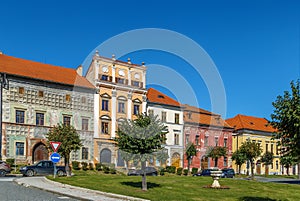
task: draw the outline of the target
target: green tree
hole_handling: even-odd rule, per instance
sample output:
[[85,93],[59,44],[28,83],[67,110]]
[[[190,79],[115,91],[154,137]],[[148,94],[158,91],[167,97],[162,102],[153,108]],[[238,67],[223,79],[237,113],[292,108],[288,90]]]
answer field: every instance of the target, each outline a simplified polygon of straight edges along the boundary
[[165,164],[167,160],[168,158],[169,160],[168,150],[166,149],[162,149],[155,153],[156,158],[160,163],[160,165]]
[[276,100],[272,104],[274,108],[273,114],[271,114],[271,119],[270,124],[277,130],[274,136],[275,139],[279,139],[281,140],[277,143],[283,148],[282,153],[284,155],[289,155],[295,158],[298,164],[298,176],[300,180],[300,80],[296,80],[296,84],[293,80],[290,84],[291,92],[287,91],[284,92],[283,96],[279,95]]
[[235,151],[232,155],[232,160],[235,161],[235,162],[238,167],[238,174],[240,174],[241,168],[241,167],[246,161],[247,160],[246,155],[239,150]]
[[213,147],[209,147],[208,151],[207,152],[207,156],[214,159],[214,167],[218,167],[218,159],[221,157],[225,157],[227,154],[227,149],[228,148],[219,146],[215,146]]
[[57,124],[57,125],[50,129],[50,130],[47,134],[48,143],[48,147],[50,147],[50,141],[61,142],[61,144],[58,150],[58,154],[59,152],[63,158],[64,156],[65,165],[67,176],[71,176],[70,165],[70,155],[71,151],[75,151],[79,149],[82,145],[81,142],[80,137],[76,130],[73,126],[69,125],[61,124]]
[[129,165],[129,161],[133,159],[133,155],[130,153],[126,152],[122,150],[120,150],[120,154],[123,160],[125,161],[126,165],[126,171],[128,171]]
[[255,142],[247,141],[245,142],[243,142],[239,150],[240,150],[240,152],[246,156],[247,160],[249,160],[251,168],[251,176],[253,180],[254,178],[254,163],[255,159],[259,157],[261,155],[262,151],[259,144]]
[[[296,163],[295,160],[295,158],[290,155],[284,155],[280,157],[280,162],[283,167],[286,168],[287,172],[287,175],[289,175],[289,168]],[[282,170],[282,175],[284,172],[284,170]]]
[[[157,116],[152,116],[154,115],[147,116],[147,114],[140,114],[137,119],[133,120],[127,120],[122,122],[119,127],[117,132],[118,136],[115,138],[118,148],[126,152],[133,154],[135,158],[139,158],[140,162],[141,162],[142,170],[145,170],[146,165],[146,161],[149,159],[151,154],[160,150],[164,147],[161,146],[166,139],[166,127],[160,121]],[[142,190],[147,190],[146,174],[145,171],[142,175]]]
[[193,143],[189,142],[187,145],[186,151],[185,152],[188,162],[188,174],[190,170],[190,166],[192,161],[193,156],[196,156],[197,152],[195,145]]
[[265,175],[268,175],[269,173],[269,164],[270,166],[273,162],[274,154],[272,152],[266,151],[268,152],[265,152],[261,158],[262,163],[265,165]]

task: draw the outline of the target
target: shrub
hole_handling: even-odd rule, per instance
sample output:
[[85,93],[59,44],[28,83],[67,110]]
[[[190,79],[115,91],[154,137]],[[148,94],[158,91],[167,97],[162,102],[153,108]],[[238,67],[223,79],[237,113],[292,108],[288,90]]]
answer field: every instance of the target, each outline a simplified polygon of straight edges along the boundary
[[8,158],[6,159],[6,163],[7,163],[11,166],[15,165],[14,164],[15,159],[13,158]]
[[103,166],[103,170],[105,174],[111,173],[110,172],[110,168],[106,166]]
[[80,170],[81,168],[79,166],[79,162],[77,161],[72,161],[72,169],[76,170]]
[[176,172],[176,166],[170,166],[170,173],[175,174]]
[[88,166],[87,168],[88,164],[89,163],[83,162],[81,162],[82,170],[86,171],[87,169],[88,171]]
[[109,173],[112,174],[116,174],[116,169],[112,168],[110,170],[109,168]]
[[170,173],[171,166],[166,166],[165,171],[169,173]]
[[192,168],[192,172],[190,173],[195,174],[198,172],[198,168]]
[[177,175],[181,175],[183,170],[183,168],[179,167],[181,168],[178,168],[176,173]]
[[160,168],[159,171],[159,175],[163,176],[164,174],[165,176],[165,171],[167,171],[163,168]]
[[188,169],[184,169],[183,171],[183,175],[187,176],[188,174]]
[[93,163],[89,163],[89,170],[94,170],[94,164]]
[[95,164],[96,168],[97,171],[102,171],[103,170],[103,166],[102,163],[97,163]]

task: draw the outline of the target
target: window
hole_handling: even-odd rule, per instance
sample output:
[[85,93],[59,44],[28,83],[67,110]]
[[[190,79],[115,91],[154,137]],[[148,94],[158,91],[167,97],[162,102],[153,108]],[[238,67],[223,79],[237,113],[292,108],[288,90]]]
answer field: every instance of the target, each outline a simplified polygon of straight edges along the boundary
[[154,114],[154,111],[151,109],[148,110],[148,115],[151,116],[155,115]]
[[141,106],[137,105],[134,105],[134,113],[132,114],[137,115],[139,114],[139,107]]
[[179,114],[177,112],[175,115],[175,124],[179,124]]
[[24,154],[24,142],[16,142],[16,155],[19,156],[23,156]]
[[44,92],[42,91],[38,91],[38,97],[44,97]]
[[20,110],[16,110],[16,123],[24,123],[24,114],[25,112]]
[[198,145],[199,145],[199,137],[200,136],[196,135],[195,140],[195,144]]
[[104,134],[108,134],[109,132],[108,133],[109,127],[109,123],[107,122],[102,122],[101,125],[101,132]]
[[121,113],[125,113],[125,103],[120,101],[118,103],[118,112]]
[[108,110],[109,106],[108,108],[109,101],[105,99],[102,99],[102,110],[104,111],[108,111]]
[[227,147],[227,138],[224,138],[224,147]]
[[204,142],[204,146],[207,147],[208,145],[208,136],[205,136]]
[[88,130],[88,128],[89,120],[85,118],[83,118],[82,121],[82,130]]
[[86,102],[86,97],[82,96],[84,97],[81,97],[81,103],[85,104]]
[[117,82],[117,83],[124,84],[125,84],[125,80],[122,78],[116,78]]
[[276,160],[276,169],[277,171],[279,167],[278,160]]
[[139,81],[133,81],[132,84],[134,86],[139,87],[140,83]]
[[18,91],[20,95],[23,95],[25,91],[24,88],[25,87],[19,87]]
[[82,147],[82,159],[84,160],[88,160],[88,155],[89,151],[88,153],[88,148],[86,147]]
[[66,94],[65,99],[68,103],[69,102],[71,101],[71,95],[70,94]]
[[228,158],[226,157],[224,157],[224,162],[223,166],[226,167],[228,166]]
[[273,150],[273,144],[271,144],[271,153],[273,154],[274,153]]
[[266,144],[266,153],[268,150],[268,144]]
[[271,169],[273,169],[273,160],[271,164]]
[[217,137],[215,137],[215,146],[218,146],[219,144],[219,138]]
[[166,117],[167,113],[166,112],[162,112],[161,115],[161,120],[162,122],[166,122]]
[[185,144],[188,144],[189,142],[189,134],[186,134]]
[[66,125],[70,126],[71,124],[71,117],[69,116],[63,116],[63,124]]
[[279,155],[279,152],[278,145],[276,145],[276,155]]
[[44,113],[36,113],[36,125],[44,125]]
[[175,145],[179,145],[179,134],[174,134],[174,143]]
[[106,75],[101,75],[101,80],[108,81],[108,76]]

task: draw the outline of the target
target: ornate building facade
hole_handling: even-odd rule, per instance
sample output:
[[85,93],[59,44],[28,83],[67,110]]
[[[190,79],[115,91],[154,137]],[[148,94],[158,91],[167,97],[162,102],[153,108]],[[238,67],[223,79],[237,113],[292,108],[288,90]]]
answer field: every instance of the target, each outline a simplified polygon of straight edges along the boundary
[[137,115],[143,112],[146,112],[146,68],[144,64],[140,65],[132,64],[129,58],[127,62],[116,60],[114,54],[111,59],[100,56],[96,51],[85,77],[98,89],[99,93],[95,97],[95,102],[94,106],[95,110],[94,146],[95,156],[95,162],[108,163],[114,164],[118,167],[124,166],[124,161],[121,156],[119,151],[115,144],[114,140],[119,122],[125,119],[135,119]]
[[[218,115],[202,109],[187,105],[183,105],[184,109],[184,145],[186,150],[186,145],[190,142],[196,146],[197,151],[197,155],[192,158],[192,162],[190,167],[205,169],[214,167],[213,159],[207,157],[207,151],[209,147],[219,146],[228,147],[228,156],[219,158],[218,163],[218,168],[222,168],[231,167],[232,143],[232,138],[233,128],[229,125]],[[185,168],[189,165],[185,156],[184,159],[184,166]]]
[[[3,100],[2,109],[3,107],[2,116],[3,121],[2,126],[2,155],[3,159],[10,158],[16,158],[17,161],[25,163],[33,163],[40,160],[49,159],[49,155],[52,150],[48,150],[46,146],[46,135],[51,127],[59,123],[63,123],[73,125],[79,133],[82,140],[83,146],[79,151],[72,153],[71,159],[82,161],[92,161],[94,157],[93,144],[94,114],[94,101],[95,87],[73,69],[64,68],[17,58],[1,54],[0,57],[0,72],[6,74],[9,82],[9,90],[3,90],[2,98]],[[78,72],[82,71],[79,67]]]
[[[184,158],[183,149],[183,112],[180,103],[160,92],[150,87],[147,94],[147,114],[157,115],[167,128],[168,132],[166,136],[167,139],[165,143],[164,148],[168,151],[169,158],[166,165],[170,165],[178,167],[183,167],[183,156]],[[157,166],[161,166],[160,162],[156,160],[155,165]]]

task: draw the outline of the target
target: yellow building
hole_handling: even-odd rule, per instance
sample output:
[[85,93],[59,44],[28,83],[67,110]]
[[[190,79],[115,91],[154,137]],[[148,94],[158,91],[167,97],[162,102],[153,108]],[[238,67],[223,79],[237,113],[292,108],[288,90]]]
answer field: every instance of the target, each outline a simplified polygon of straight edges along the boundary
[[[269,174],[281,174],[281,168],[279,156],[280,153],[277,145],[276,140],[272,140],[273,132],[276,130],[268,124],[268,119],[256,117],[241,115],[240,114],[232,118],[226,120],[226,122],[234,128],[232,151],[234,152],[239,149],[242,143],[248,140],[259,143],[263,151],[261,155],[262,155],[268,151],[273,153],[274,155],[273,163],[269,167]],[[263,165],[261,161],[261,156],[255,162],[254,174],[265,174],[266,169],[265,165]],[[247,165],[250,173],[250,165],[246,163],[246,164],[242,165],[241,170],[242,175],[247,173]],[[233,168],[238,172],[238,166],[233,162]]]
[[94,56],[87,72],[86,77],[91,83],[97,87],[99,93],[95,95],[95,121],[94,148],[95,162],[108,163],[112,163],[119,167],[124,166],[124,162],[113,140],[115,138],[117,129],[118,122],[122,121],[122,119],[134,119],[139,114],[146,111],[146,96],[147,90],[145,89],[146,75],[146,68],[144,64],[140,65],[132,64],[129,58],[127,62],[116,60],[114,54],[111,59],[100,56],[97,51]]

